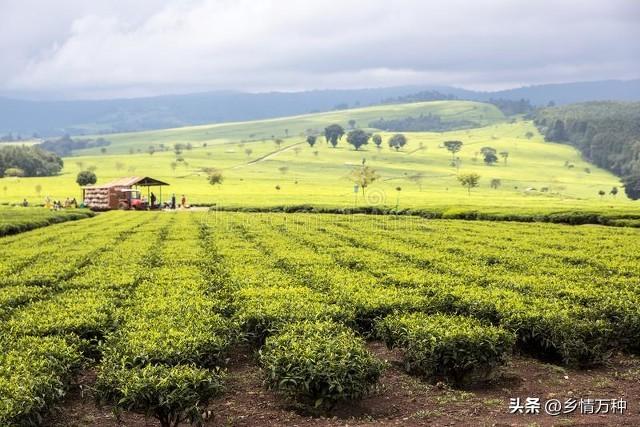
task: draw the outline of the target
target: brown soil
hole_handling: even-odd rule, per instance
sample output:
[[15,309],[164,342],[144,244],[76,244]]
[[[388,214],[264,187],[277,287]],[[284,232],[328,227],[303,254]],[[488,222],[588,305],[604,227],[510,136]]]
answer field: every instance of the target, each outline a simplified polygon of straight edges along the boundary
[[[470,389],[452,389],[440,383],[432,384],[407,374],[402,370],[401,355],[396,351],[388,351],[382,343],[370,343],[370,348],[380,357],[390,362],[390,366],[382,378],[378,392],[360,402],[341,405],[324,416],[312,416],[298,411],[262,386],[259,369],[249,351],[237,351],[231,358],[227,391],[224,396],[212,402],[209,408],[212,417],[206,422],[207,426],[471,426],[640,426],[640,359],[630,356],[617,355],[605,366],[591,370],[566,369],[517,355],[493,381]],[[118,420],[109,406],[96,407],[90,388],[96,376],[92,371],[87,371],[78,380],[57,414],[48,421],[48,426],[92,426],[101,427],[124,426],[128,427],[159,426],[157,422],[137,414],[123,413]],[[578,413],[554,417],[544,414],[543,408],[540,415],[509,414],[509,398],[539,397],[543,403],[548,399],[588,398],[623,399],[629,403],[624,414],[583,415]]]

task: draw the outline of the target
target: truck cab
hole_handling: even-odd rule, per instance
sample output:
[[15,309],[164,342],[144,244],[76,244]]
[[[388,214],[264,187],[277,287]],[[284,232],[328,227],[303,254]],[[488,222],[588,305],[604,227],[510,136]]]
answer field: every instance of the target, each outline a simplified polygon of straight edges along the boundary
[[147,201],[142,198],[140,190],[134,189],[124,189],[120,191],[121,195],[119,199],[119,209],[130,209],[141,210],[147,208]]

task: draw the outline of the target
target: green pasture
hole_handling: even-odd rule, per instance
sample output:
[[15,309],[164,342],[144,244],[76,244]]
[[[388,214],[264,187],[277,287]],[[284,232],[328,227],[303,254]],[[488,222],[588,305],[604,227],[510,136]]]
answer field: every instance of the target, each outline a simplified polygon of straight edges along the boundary
[[[189,203],[215,204],[225,207],[260,207],[301,204],[311,204],[322,207],[382,206],[403,208],[456,209],[477,209],[488,212],[539,212],[577,210],[617,212],[637,211],[637,204],[627,199],[617,177],[582,160],[580,154],[570,146],[545,142],[530,121],[507,122],[492,105],[456,101],[383,106],[245,123],[213,125],[107,136],[113,143],[104,154],[95,148],[65,160],[65,168],[59,176],[42,178],[0,178],[0,201],[18,202],[25,198],[34,203],[42,202],[46,196],[61,199],[81,196],[75,177],[80,170],[94,167],[100,184],[122,176],[151,176],[171,184],[163,190],[163,199],[174,192],[178,197],[185,194]],[[321,137],[313,148],[308,145],[302,132],[308,129],[318,130],[337,121],[346,127],[349,119],[354,118],[358,127],[377,117],[417,115],[430,109],[448,117],[484,120],[485,127],[449,132],[406,132],[409,143],[400,151],[391,150],[386,143],[391,133],[380,132],[384,142],[379,150],[372,143],[357,152],[344,139],[333,149]],[[348,174],[362,164],[363,158],[380,176],[364,193],[355,194]],[[490,145],[499,152],[508,151],[510,157],[491,166],[484,165],[480,148]],[[461,161],[459,169],[451,166],[451,154],[441,144],[450,139],[459,139],[465,144],[457,155]],[[458,183],[457,174],[475,172],[481,176],[479,187],[469,192]],[[224,183],[213,186],[208,184],[206,167],[222,170]],[[172,148],[175,143],[192,144],[193,149],[184,149],[179,162]],[[163,143],[166,151],[146,152],[149,144],[160,150]],[[491,179],[499,179],[501,184],[497,189],[491,188]],[[621,188],[617,196],[608,194],[614,185]],[[284,140],[280,146],[275,145],[271,135]],[[606,191],[606,196],[598,196],[599,190]],[[528,131],[535,136],[526,138]]]

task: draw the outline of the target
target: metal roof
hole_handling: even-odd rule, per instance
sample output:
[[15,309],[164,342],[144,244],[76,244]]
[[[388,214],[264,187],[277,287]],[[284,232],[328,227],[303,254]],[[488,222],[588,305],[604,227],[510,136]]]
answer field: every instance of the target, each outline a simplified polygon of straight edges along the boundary
[[133,176],[131,177],[124,177],[104,184],[93,186],[88,186],[85,188],[105,188],[120,187],[141,186],[168,186],[169,184],[150,177],[141,177]]

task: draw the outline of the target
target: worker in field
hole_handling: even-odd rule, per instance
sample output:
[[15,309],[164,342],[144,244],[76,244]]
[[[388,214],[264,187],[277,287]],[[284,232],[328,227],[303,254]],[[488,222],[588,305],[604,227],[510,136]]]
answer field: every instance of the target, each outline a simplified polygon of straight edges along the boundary
[[171,209],[176,209],[176,197],[174,192],[171,197]]
[[183,194],[181,198],[181,206],[182,208],[186,208],[187,207],[186,203],[187,203],[185,195]]
[[152,191],[150,194],[151,209],[152,208],[155,206],[156,202],[156,197],[154,193]]

